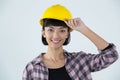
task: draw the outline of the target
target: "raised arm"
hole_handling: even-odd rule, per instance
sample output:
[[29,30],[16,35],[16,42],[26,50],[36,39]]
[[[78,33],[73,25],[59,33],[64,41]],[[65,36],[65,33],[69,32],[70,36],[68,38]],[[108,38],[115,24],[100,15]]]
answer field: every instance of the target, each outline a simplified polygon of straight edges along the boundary
[[70,20],[66,19],[66,24],[71,28],[78,31],[84,35],[90,40],[94,43],[99,50],[103,50],[105,48],[110,44],[98,35],[85,25],[81,19],[79,18],[75,18]]
[[[84,62],[87,62],[88,61],[89,65],[87,64],[91,72],[98,71],[105,68],[109,66],[118,59],[118,53],[116,49],[114,44],[110,43],[109,43],[102,38],[90,29],[84,24],[80,18],[76,18],[71,20],[66,20],[66,24],[73,29],[78,31],[84,35],[94,43],[99,50],[99,53],[101,54],[84,54],[80,53],[82,56],[82,59],[83,57],[83,54],[85,56],[84,57],[87,61]],[[79,59],[81,59],[80,57]]]

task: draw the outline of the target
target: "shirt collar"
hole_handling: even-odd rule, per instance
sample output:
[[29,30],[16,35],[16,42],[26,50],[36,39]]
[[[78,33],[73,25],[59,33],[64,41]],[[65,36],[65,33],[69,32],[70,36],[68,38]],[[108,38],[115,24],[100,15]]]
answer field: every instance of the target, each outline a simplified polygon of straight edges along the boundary
[[[42,60],[42,56],[46,53],[41,53],[40,55],[33,60],[33,65],[41,64],[43,67],[44,65]],[[64,51],[64,55],[65,57],[69,56],[69,54],[65,49]]]
[[33,64],[35,65],[39,64],[44,65],[42,60],[42,56],[46,53],[41,53],[40,55],[33,60]]

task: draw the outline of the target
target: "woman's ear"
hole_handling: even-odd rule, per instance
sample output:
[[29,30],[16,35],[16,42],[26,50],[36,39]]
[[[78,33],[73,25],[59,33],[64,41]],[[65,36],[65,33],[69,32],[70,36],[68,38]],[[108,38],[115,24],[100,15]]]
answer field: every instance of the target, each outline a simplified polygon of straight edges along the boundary
[[46,31],[42,30],[42,35],[45,39],[46,35],[45,37],[45,32]]

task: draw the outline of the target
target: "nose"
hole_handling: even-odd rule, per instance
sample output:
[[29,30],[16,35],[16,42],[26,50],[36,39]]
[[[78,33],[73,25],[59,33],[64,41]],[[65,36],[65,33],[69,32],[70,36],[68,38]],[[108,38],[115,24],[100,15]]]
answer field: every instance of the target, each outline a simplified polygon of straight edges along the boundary
[[59,31],[56,30],[53,35],[53,37],[56,38],[54,39],[59,38]]

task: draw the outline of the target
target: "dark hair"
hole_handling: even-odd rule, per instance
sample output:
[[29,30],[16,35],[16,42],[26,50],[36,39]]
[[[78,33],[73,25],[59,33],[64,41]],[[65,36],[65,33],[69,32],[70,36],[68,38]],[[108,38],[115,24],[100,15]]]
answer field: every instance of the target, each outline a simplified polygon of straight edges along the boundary
[[[44,30],[47,25],[47,27],[50,26],[62,26],[68,28],[68,30],[69,34],[67,39],[65,41],[63,45],[67,45],[70,41],[70,29],[66,24],[64,21],[59,20],[55,19],[54,19],[47,18],[43,19],[43,25],[42,30]],[[46,38],[43,37],[43,34],[42,37],[42,42],[44,45],[48,45],[47,40],[46,42]]]

